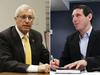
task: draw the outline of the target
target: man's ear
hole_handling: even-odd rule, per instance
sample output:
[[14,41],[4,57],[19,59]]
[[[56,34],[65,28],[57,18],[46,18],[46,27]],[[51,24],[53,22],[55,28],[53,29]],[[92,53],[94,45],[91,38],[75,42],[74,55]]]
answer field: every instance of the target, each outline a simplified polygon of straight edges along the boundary
[[93,16],[90,12],[88,15],[89,20],[91,20]]
[[17,17],[14,17],[15,22],[17,19]]

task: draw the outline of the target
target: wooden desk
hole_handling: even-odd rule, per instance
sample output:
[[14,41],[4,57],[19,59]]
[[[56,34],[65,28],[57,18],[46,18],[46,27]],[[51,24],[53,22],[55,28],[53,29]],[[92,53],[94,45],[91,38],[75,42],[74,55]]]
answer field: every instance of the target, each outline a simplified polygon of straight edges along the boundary
[[3,72],[1,73],[0,74],[1,75],[50,75],[50,73],[45,74],[47,73],[19,73],[7,72]]

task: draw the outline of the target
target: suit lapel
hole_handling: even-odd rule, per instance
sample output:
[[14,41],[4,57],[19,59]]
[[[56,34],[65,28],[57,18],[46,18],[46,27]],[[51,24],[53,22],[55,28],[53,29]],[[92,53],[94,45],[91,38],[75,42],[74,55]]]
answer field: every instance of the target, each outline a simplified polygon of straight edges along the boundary
[[25,56],[23,47],[20,37],[15,28],[15,26],[12,30],[12,36],[15,43],[19,51],[19,52],[22,56],[23,61],[25,62]]
[[74,44],[77,46],[75,48],[76,52],[75,50],[77,58],[80,59],[81,59],[81,54],[80,50],[79,41],[80,40],[79,37],[79,33],[77,33],[76,37],[75,35]]
[[32,59],[34,59],[35,55],[35,51],[36,49],[34,43],[35,45],[35,41],[34,34],[31,33],[31,29],[29,32],[29,40],[31,48],[32,54]]
[[75,55],[73,58],[74,59],[73,62],[77,60],[80,60],[81,58],[80,48],[79,43],[79,32],[77,32],[77,33],[73,35],[70,42],[71,44],[71,49],[72,51],[71,52],[72,56]]
[[94,43],[96,39],[97,34],[93,28],[91,34],[92,35],[90,35],[88,44],[86,56],[87,58],[90,54],[92,49],[93,49]]

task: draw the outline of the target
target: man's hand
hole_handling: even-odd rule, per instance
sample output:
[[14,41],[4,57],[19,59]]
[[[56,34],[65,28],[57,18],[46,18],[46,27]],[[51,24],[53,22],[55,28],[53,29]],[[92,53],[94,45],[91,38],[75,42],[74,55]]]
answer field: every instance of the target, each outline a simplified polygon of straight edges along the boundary
[[50,61],[50,65],[51,69],[56,70],[56,68],[60,68],[58,67],[59,65],[59,60],[58,59],[54,59],[54,61],[52,60]]
[[71,68],[76,66],[76,69],[82,69],[87,66],[87,61],[85,60],[78,60],[80,61],[76,61],[67,65],[64,66],[64,68],[68,68],[71,69]]
[[44,65],[40,65],[38,68],[38,72],[42,72],[49,73],[50,71],[50,65],[48,64],[42,64]]

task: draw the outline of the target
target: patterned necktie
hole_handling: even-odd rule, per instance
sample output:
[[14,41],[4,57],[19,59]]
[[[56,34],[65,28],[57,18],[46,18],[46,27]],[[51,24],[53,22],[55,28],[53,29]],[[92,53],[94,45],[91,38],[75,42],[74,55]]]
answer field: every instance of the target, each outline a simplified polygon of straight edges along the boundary
[[25,35],[23,37],[25,40],[25,44],[24,42],[25,46],[25,60],[26,64],[30,64],[30,66],[32,61],[31,54],[31,50],[29,42],[28,37],[29,36]]

